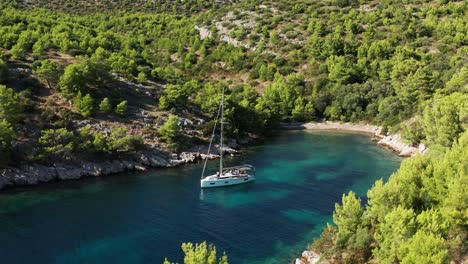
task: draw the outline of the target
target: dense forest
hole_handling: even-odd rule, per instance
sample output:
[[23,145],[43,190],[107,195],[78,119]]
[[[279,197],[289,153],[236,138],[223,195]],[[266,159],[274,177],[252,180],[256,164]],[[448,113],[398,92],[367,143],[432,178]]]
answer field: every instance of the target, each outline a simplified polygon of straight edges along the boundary
[[383,263],[437,263],[460,262],[467,256],[468,134],[468,3],[464,1],[327,0],[175,1],[4,1],[0,2],[0,167],[14,166],[21,162],[50,163],[59,160],[63,162],[128,155],[145,148],[181,149],[205,141],[212,128],[222,89],[226,89],[226,115],[229,138],[235,139],[267,133],[284,121],[331,120],[374,123],[383,126],[385,131],[400,132],[409,143],[424,143],[430,147],[429,155],[407,159],[387,183],[378,180],[368,194],[366,204],[352,193],[343,196],[342,204],[336,204],[334,222],[311,247],[334,263],[360,263],[373,260]]

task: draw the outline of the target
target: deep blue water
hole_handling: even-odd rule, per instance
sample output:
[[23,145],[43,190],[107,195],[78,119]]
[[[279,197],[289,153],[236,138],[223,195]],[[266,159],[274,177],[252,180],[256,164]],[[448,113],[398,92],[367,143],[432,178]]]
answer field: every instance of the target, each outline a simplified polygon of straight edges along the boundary
[[[247,162],[257,167],[257,181],[250,184],[218,189],[199,190],[201,164],[191,165],[169,169],[160,169],[140,174],[127,174],[69,182],[62,182],[31,188],[0,193],[0,263],[162,263],[165,257],[181,263],[184,257],[179,245],[184,241],[200,242],[205,240],[216,245],[219,252],[226,251],[231,263],[265,264],[288,263],[319,235],[326,222],[331,222],[335,202],[339,202],[343,193],[352,190],[362,197],[377,178],[386,178],[399,167],[401,160],[387,150],[380,148],[365,135],[339,132],[288,131],[274,137],[261,146],[250,148],[240,157],[231,158],[226,161],[227,165]],[[212,170],[218,165],[215,161],[210,164]]]

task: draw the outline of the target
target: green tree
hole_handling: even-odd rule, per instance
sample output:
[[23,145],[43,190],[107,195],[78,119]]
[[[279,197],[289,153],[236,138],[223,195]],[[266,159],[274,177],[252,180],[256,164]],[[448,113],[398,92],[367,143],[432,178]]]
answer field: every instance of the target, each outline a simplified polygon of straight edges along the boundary
[[399,260],[399,256],[403,246],[413,235],[416,229],[414,209],[406,209],[399,206],[387,214],[383,222],[379,226],[375,234],[375,238],[378,243],[378,247],[372,251],[380,262],[385,263],[392,263]]
[[467,119],[468,117],[468,94],[455,93],[451,95],[443,97],[436,97],[428,103],[424,110],[424,114],[423,129],[429,144],[438,144],[445,147],[450,147],[452,144],[465,129],[468,125]]
[[[215,245],[208,245],[205,241],[199,244],[185,243],[182,244],[182,249],[185,255],[184,260],[184,264],[228,264],[228,258],[225,252],[221,258],[217,259],[217,253]],[[166,258],[163,264],[172,264]]]
[[139,83],[144,84],[148,81],[147,76],[145,72],[142,72],[138,73],[137,79]]
[[334,81],[341,84],[351,83],[357,81],[358,81],[358,73],[355,67],[349,57],[341,56],[331,56],[327,58],[326,62],[329,72],[328,76],[330,80]]
[[171,102],[177,105],[182,105],[186,104],[188,99],[188,95],[190,91],[184,87],[180,85],[176,85],[168,84],[165,89],[167,99]]
[[98,152],[104,153],[108,153],[110,152],[108,140],[107,139],[102,132],[98,132],[94,137],[93,143],[94,149]]
[[170,105],[170,103],[169,99],[165,96],[161,96],[159,100],[159,107],[161,110],[165,110],[169,109]]
[[126,115],[128,110],[127,102],[126,100],[121,102],[115,107],[115,111],[118,115],[122,116],[125,116]]
[[65,128],[61,128],[59,129],[49,129],[42,131],[42,135],[39,139],[39,142],[42,146],[45,153],[48,157],[54,157],[58,158],[71,159],[75,150],[74,136],[73,132],[69,131]]
[[88,94],[82,98],[79,108],[81,114],[86,117],[90,117],[90,116],[94,115],[95,108],[94,105],[94,100],[90,94]]
[[60,79],[59,86],[61,90],[65,96],[70,97],[74,94],[78,93],[79,91],[83,91],[86,87],[86,75],[82,65],[77,63],[72,63],[66,67],[63,74]]
[[34,71],[35,74],[41,79],[45,81],[50,89],[54,88],[56,84],[57,84],[60,77],[60,71],[57,63],[49,60],[42,60],[40,64]]
[[103,99],[99,105],[99,108],[102,113],[108,113],[112,110],[112,106],[109,99],[107,97]]
[[0,119],[0,153],[4,153],[5,155],[0,161],[0,165],[5,165],[4,162],[7,161],[7,153],[9,153],[11,145],[16,136],[16,135],[13,129],[8,121],[4,119]]
[[0,83],[3,83],[7,81],[8,79],[9,73],[7,64],[3,61],[1,57],[0,58]]
[[114,129],[108,138],[108,144],[109,150],[113,153],[125,153],[134,151],[140,149],[144,145],[142,137],[128,135],[128,130],[124,127]]
[[461,69],[454,74],[450,80],[446,83],[446,87],[449,91],[450,92],[458,92],[456,91],[467,93],[468,91],[468,67],[462,67]]
[[404,264],[429,263],[450,263],[449,253],[447,247],[447,243],[443,237],[439,236],[419,230],[413,237],[403,244],[400,254],[401,263]]
[[13,59],[22,60],[24,60],[26,55],[26,48],[21,45],[18,42],[18,44],[14,46],[11,50],[12,56]]
[[354,192],[349,192],[349,195],[343,195],[342,200],[342,205],[335,203],[335,210],[333,215],[333,219],[338,228],[337,239],[339,245],[345,245],[348,240],[352,235],[356,234],[357,230],[364,225],[363,215],[364,211],[361,205],[361,199],[357,198]]
[[3,85],[0,85],[0,120],[5,119],[11,124],[15,124],[19,120],[21,112],[19,100],[19,95],[13,91],[14,90]]
[[171,115],[165,123],[160,127],[158,131],[160,135],[160,137],[168,143],[171,144],[175,144],[182,133],[181,129],[179,125],[179,117],[175,115]]

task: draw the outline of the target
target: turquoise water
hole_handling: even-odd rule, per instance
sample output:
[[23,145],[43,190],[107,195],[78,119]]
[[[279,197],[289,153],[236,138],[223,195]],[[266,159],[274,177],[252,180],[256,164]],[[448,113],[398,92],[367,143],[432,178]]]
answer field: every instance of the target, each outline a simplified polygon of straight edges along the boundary
[[[288,131],[268,140],[264,145],[251,148],[242,156],[228,159],[226,163],[230,165],[246,162],[257,166],[257,181],[249,184],[217,189],[199,190],[200,163],[171,169],[160,169],[140,174],[127,174],[69,182],[61,182],[28,189],[0,193],[0,263],[162,263],[165,257],[181,263],[184,257],[179,245],[185,241],[200,242],[205,240],[216,245],[219,251],[226,251],[231,263],[261,264],[290,263],[318,235],[326,223],[331,221],[335,202],[339,202],[343,193],[352,190],[362,197],[377,178],[386,178],[399,167],[401,160],[387,150],[377,147],[366,135],[328,132]],[[215,160],[209,165],[212,170],[218,165]]]

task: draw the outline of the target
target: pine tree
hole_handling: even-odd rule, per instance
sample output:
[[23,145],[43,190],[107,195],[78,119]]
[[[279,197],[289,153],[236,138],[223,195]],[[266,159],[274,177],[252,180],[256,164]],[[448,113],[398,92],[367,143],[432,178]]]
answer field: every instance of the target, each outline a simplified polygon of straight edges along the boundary
[[158,131],[162,139],[164,139],[167,143],[171,144],[175,144],[176,141],[181,134],[181,129],[179,125],[179,117],[174,115],[171,115],[165,123],[160,128]]
[[102,113],[107,113],[111,111],[112,110],[112,106],[109,99],[107,97],[103,99],[99,105],[99,108]]
[[83,116],[88,117],[94,115],[94,109],[95,111],[94,104],[94,100],[90,94],[88,94],[81,100],[80,107],[80,112]]
[[117,105],[115,109],[115,112],[119,115],[121,116],[125,116],[127,113],[128,108],[127,105],[127,101],[123,101]]

